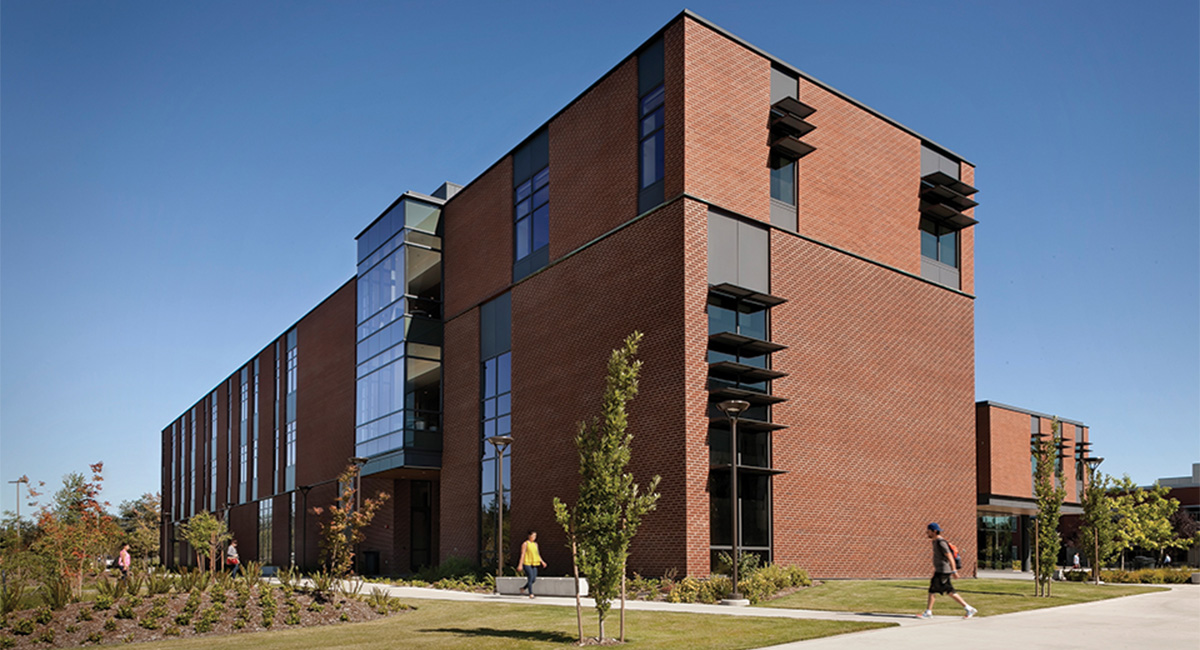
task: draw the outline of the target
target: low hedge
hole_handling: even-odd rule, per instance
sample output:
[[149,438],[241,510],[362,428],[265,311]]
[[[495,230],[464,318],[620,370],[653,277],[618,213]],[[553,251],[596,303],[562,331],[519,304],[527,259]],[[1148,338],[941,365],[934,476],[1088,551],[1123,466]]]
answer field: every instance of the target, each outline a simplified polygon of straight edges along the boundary
[[1193,571],[1189,568],[1157,568],[1159,569],[1123,570],[1101,570],[1101,580],[1108,583],[1145,584],[1181,584],[1189,582]]

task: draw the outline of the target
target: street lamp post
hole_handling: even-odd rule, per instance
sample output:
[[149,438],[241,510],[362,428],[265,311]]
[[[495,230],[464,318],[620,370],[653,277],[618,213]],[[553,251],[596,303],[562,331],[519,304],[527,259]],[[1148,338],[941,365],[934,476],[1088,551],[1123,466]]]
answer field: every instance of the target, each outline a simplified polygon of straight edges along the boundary
[[[1093,568],[1093,580],[1095,585],[1099,585],[1100,567],[1101,559],[1099,553],[1099,529],[1093,521],[1094,543]],[[1088,464],[1089,472],[1087,488],[1089,498],[1091,495],[1091,490],[1095,489],[1096,470],[1104,459],[1100,457],[1088,457],[1084,461]]]
[[[356,514],[360,511],[362,499],[361,492],[362,468],[369,460],[368,458],[356,456],[349,459],[356,469],[355,478],[355,498],[354,511]],[[360,568],[361,560],[359,556],[360,544],[356,542],[355,547],[355,565]],[[361,569],[357,572],[361,574]]]
[[496,451],[496,493],[497,515],[496,549],[497,567],[495,594],[500,595],[499,580],[503,574],[503,493],[502,489],[503,473],[503,452],[513,441],[513,437],[506,435],[490,436],[487,441],[493,445]]
[[28,479],[25,475],[17,479],[8,482],[11,484],[15,484],[16,492],[16,524],[18,548],[21,546],[21,531],[20,508],[20,484],[24,483],[28,485]]
[[737,428],[738,416],[750,407],[749,401],[741,400],[726,400],[716,405],[730,419],[731,435],[731,475],[730,488],[732,520],[732,592],[725,604],[740,605],[743,600],[738,588],[739,543],[740,523],[738,481],[738,466],[739,462]]

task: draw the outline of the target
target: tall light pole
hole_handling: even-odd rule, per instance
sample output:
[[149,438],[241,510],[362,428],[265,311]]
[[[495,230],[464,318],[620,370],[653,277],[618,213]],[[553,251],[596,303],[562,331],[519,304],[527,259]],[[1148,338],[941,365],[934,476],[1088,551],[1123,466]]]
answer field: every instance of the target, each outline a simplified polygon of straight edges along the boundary
[[[1093,570],[1093,580],[1095,585],[1099,585],[1100,567],[1101,559],[1099,553],[1099,527],[1093,522],[1094,541]],[[1095,481],[1097,468],[1102,463],[1104,459],[1100,457],[1088,457],[1083,460],[1089,467],[1088,483],[1086,487],[1090,498],[1091,492],[1095,487]]]
[[716,405],[730,419],[731,435],[731,471],[730,492],[732,508],[732,592],[726,604],[741,604],[742,598],[738,588],[739,543],[740,523],[738,481],[738,469],[739,461],[737,427],[738,416],[750,407],[749,401],[741,400],[726,400]]
[[18,548],[21,546],[21,530],[20,507],[20,483],[28,484],[29,480],[26,476],[23,476],[18,479],[9,481],[10,484],[15,484],[16,490],[16,524]]
[[[361,493],[362,467],[370,460],[368,458],[356,456],[349,459],[356,469],[355,476],[355,498],[354,511],[356,515],[360,511],[362,502]],[[360,546],[356,541],[355,546],[355,566],[360,567],[361,559],[359,556]],[[356,573],[362,574],[361,570]]]
[[496,478],[497,525],[496,542],[497,572],[496,576],[495,593],[499,596],[499,580],[503,573],[503,487],[503,452],[513,441],[513,437],[506,435],[490,436],[487,441],[493,445],[496,451],[496,461],[497,465]]

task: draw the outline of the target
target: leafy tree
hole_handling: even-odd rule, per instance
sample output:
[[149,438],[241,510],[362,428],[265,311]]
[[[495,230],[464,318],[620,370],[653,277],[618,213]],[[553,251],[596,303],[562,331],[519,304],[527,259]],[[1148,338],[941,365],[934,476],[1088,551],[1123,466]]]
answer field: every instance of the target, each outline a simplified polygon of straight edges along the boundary
[[1051,435],[1038,437],[1034,443],[1034,455],[1036,460],[1034,492],[1038,506],[1038,534],[1035,551],[1038,559],[1037,573],[1035,579],[1039,595],[1050,596],[1050,581],[1053,576],[1061,544],[1061,539],[1058,531],[1062,503],[1065,497],[1065,490],[1062,486],[1062,476],[1057,467],[1059,449],[1062,442],[1061,424],[1056,416],[1052,421]]
[[90,466],[92,474],[91,480],[76,480],[77,474],[71,474],[64,478],[64,487],[55,495],[53,507],[45,506],[38,512],[38,525],[41,535],[34,546],[35,551],[45,558],[57,574],[71,582],[74,597],[80,597],[84,577],[99,555],[109,551],[121,532],[106,510],[109,504],[99,500],[103,481],[103,463],[96,463]]
[[656,491],[660,478],[655,476],[646,490],[642,491],[626,469],[631,457],[632,434],[628,432],[626,405],[636,395],[642,362],[634,360],[643,334],[635,331],[610,355],[600,417],[580,424],[576,440],[580,462],[579,498],[573,510],[556,497],[554,503],[556,518],[576,547],[575,562],[587,577],[598,615],[600,641],[605,640],[605,620],[614,598],[620,593],[624,605],[624,575],[630,545],[643,517],[654,509],[659,495]]
[[146,493],[136,500],[122,502],[118,508],[117,522],[124,534],[124,538],[130,545],[131,552],[134,556],[146,558],[157,557],[160,546],[161,499],[158,493]]
[[194,515],[180,527],[182,537],[194,550],[196,554],[198,567],[203,567],[207,558],[210,573],[215,573],[217,569],[217,562],[224,545],[232,539],[232,535],[228,529],[225,521],[205,510]]
[[1095,470],[1090,470],[1083,501],[1083,522],[1078,535],[1079,544],[1092,567],[1093,579],[1098,585],[1100,568],[1111,558],[1115,551],[1114,538],[1116,528],[1113,518],[1113,508],[1108,493],[1111,477],[1101,474]]
[[1171,516],[1170,521],[1175,534],[1175,538],[1181,542],[1181,546],[1177,547],[1183,550],[1200,543],[1200,523],[1190,514],[1186,510],[1179,509]]
[[1110,496],[1117,519],[1116,537],[1116,550],[1122,553],[1122,568],[1124,568],[1124,552],[1139,548],[1153,553],[1161,558],[1162,553],[1171,548],[1188,548],[1195,540],[1179,538],[1170,519],[1178,510],[1179,501],[1168,497],[1169,488],[1157,484],[1149,489],[1138,487],[1126,474],[1110,488]]
[[[369,525],[379,508],[390,496],[382,491],[373,498],[363,499],[360,509],[355,507],[359,469],[356,465],[348,465],[339,478],[341,492],[338,502],[327,508],[330,514],[329,520],[320,522],[321,535],[320,548],[322,559],[327,564],[334,575],[340,577],[349,574],[353,566],[355,546],[365,538],[363,529]],[[311,509],[318,517],[325,512],[326,508],[315,507]]]

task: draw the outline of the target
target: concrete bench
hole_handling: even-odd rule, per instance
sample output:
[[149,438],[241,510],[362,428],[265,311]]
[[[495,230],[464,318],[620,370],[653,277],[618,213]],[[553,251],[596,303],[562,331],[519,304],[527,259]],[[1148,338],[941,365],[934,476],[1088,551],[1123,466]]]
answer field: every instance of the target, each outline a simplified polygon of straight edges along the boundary
[[[1190,582],[1193,584],[1200,584],[1200,573],[1192,573],[1191,575]],[[535,585],[536,588],[536,582]]]
[[[550,596],[575,597],[575,586],[573,577],[538,577],[534,584],[533,591],[536,596]],[[505,595],[523,595],[520,589],[526,582],[526,577],[522,576],[515,577],[501,577],[497,579],[498,593]],[[581,577],[579,581],[581,596],[588,596],[588,584],[586,579]]]

